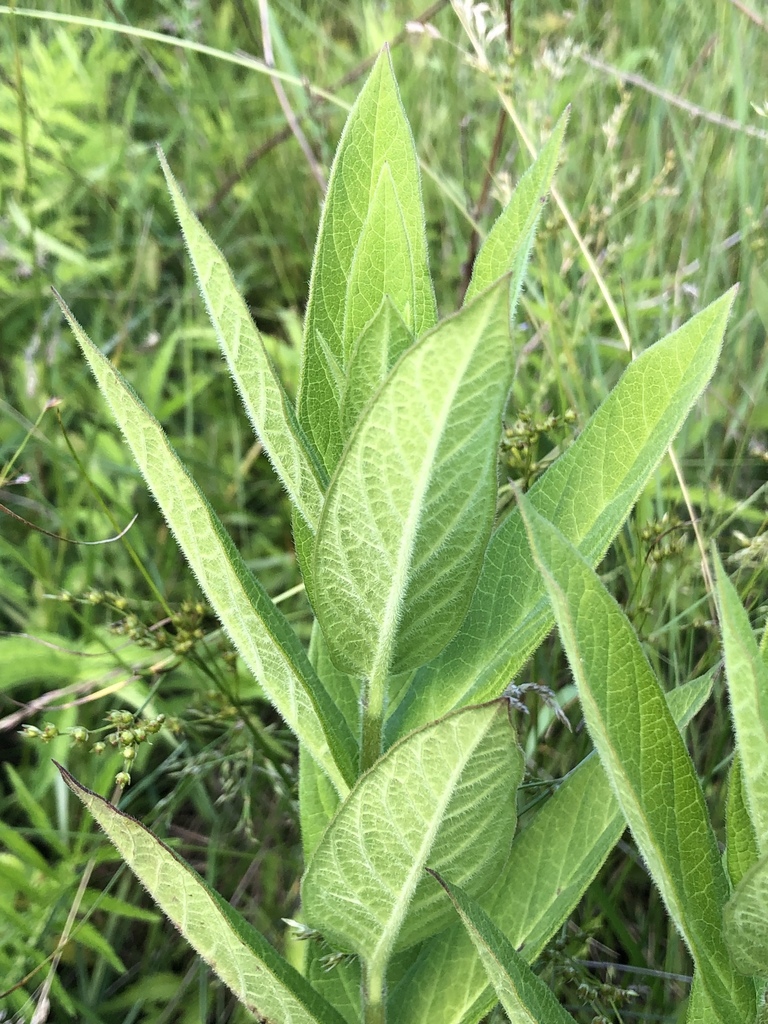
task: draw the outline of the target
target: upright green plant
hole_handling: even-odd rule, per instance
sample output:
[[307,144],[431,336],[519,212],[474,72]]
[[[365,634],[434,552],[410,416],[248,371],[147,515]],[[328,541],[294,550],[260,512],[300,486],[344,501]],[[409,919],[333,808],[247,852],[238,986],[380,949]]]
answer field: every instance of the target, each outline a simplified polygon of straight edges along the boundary
[[[756,1010],[756,983],[738,971],[762,966],[760,943],[743,950],[745,923],[764,875],[755,880],[746,823],[762,800],[763,770],[742,757],[744,799],[735,799],[731,832],[739,837],[740,888],[732,900],[680,730],[706,698],[710,683],[699,679],[663,697],[625,620],[592,573],[714,370],[733,295],[726,295],[635,360],[579,437],[500,524],[494,524],[497,444],[515,363],[510,327],[538,220],[559,156],[567,118],[563,116],[481,248],[462,310],[438,324],[427,259],[415,150],[386,51],[380,57],[347,122],[334,163],[315,254],[297,408],[292,407],[221,255],[189,209],[164,160],[163,165],[210,317],[253,424],[293,502],[297,550],[316,619],[309,653],[243,562],[210,505],[180,463],[155,419],[63,307],[103,393],[201,586],[249,668],[299,740],[302,837],[307,865],[301,891],[305,929],[342,957],[328,974],[311,948],[300,973],[186,864],[141,825],[61,772],[169,917],[253,1014],[276,1024],[478,1022],[499,999],[513,1021],[569,1020],[529,965],[567,918],[628,822],[697,964],[690,1020],[753,1023]],[[516,793],[524,768],[504,689],[552,625],[554,608],[598,753],[574,770],[516,839]],[[676,842],[676,816],[687,830]]]

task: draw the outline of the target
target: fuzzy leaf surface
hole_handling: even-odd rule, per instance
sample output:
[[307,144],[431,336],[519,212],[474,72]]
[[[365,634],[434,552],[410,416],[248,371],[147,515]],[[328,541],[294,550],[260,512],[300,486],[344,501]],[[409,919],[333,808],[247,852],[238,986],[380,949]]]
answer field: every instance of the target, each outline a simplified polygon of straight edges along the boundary
[[701,980],[701,973],[695,969],[686,1015],[686,1024],[719,1024],[719,1018],[712,1006],[705,987]]
[[728,895],[728,886],[703,795],[690,756],[668,709],[664,697],[627,618],[591,568],[564,536],[520,495],[519,501],[534,557],[544,577],[560,633],[578,688],[587,728],[634,837],[673,920],[690,949],[712,1005],[724,1024],[750,1020],[754,1014],[754,989],[735,973],[723,940],[722,915]]
[[76,781],[66,769],[57,765],[65,782],[94,817],[155,901],[198,953],[211,967],[252,1014],[276,1024],[344,1024],[343,1018],[315,992],[306,980],[286,962],[258,932],[187,864],[139,822],[121,811]]
[[731,884],[735,889],[743,877],[758,859],[759,853],[754,828],[747,804],[741,759],[737,750],[734,755],[729,773],[726,806],[726,864]]
[[348,367],[354,343],[376,314],[384,298],[388,298],[408,328],[412,330],[414,309],[416,305],[416,288],[407,227],[389,163],[385,162],[382,166],[355,252],[347,288],[344,318],[344,366]]
[[247,665],[271,701],[342,795],[346,794],[355,774],[356,742],[346,723],[320,683],[295,632],[247,567],[215,513],[178,458],[162,428],[129,385],[90,340],[62,302],[62,308],[115,419],[203,591]]
[[455,907],[481,961],[498,998],[505,1010],[511,1024],[540,1024],[545,1021],[549,1024],[575,1024],[574,1019],[560,1004],[546,984],[534,974],[528,965],[480,906],[458,887],[436,875]]
[[[533,963],[566,921],[625,830],[627,824],[597,756],[593,753],[570,773],[513,842],[508,861],[491,889],[477,898],[479,903],[527,963]],[[421,1024],[425,1020],[438,1020],[443,1024],[476,1024],[490,1012],[497,999],[466,930],[456,925],[426,942],[405,981],[391,992],[389,1014],[399,1024]],[[711,673],[668,692],[667,701],[679,728],[683,729],[706,701],[712,686]]]
[[312,577],[314,606],[335,663],[346,672],[362,675],[400,672],[425,662],[445,645],[461,623],[475,585],[494,520],[497,480],[496,457],[503,407],[512,382],[513,364],[508,319],[508,281],[503,279],[473,303],[423,336],[399,361],[357,425],[329,487],[315,543]]
[[414,339],[391,299],[387,294],[370,322],[358,337],[351,352],[342,402],[342,433],[345,443],[351,434],[365,407],[381,386],[398,358],[410,347]]
[[538,222],[558,164],[569,113],[568,108],[560,118],[536,160],[519,181],[509,202],[496,221],[481,247],[474,264],[472,275],[464,300],[465,305],[489,287],[504,274],[511,273],[511,312],[515,308],[525,274]]
[[[397,249],[387,254],[387,267],[399,261],[404,274],[405,288],[392,297],[409,328],[417,337],[436,323],[436,309],[429,268],[417,156],[392,69],[389,52],[385,49],[380,55],[347,120],[332,167],[315,251],[306,319],[298,404],[299,419],[331,472],[341,454],[340,407],[345,370],[352,344],[381,304],[387,279],[366,270],[362,255],[357,270],[352,269],[362,240],[369,251],[374,238],[396,240]],[[373,202],[386,165],[395,198]],[[377,211],[374,218],[368,217],[375,204]]]
[[751,867],[743,877],[725,908],[724,922],[727,945],[739,970],[745,974],[768,977],[768,853]]
[[316,530],[327,478],[318,458],[299,425],[293,405],[276,373],[263,341],[238,290],[231,272],[223,256],[190,208],[171,172],[164,155],[159,151],[160,160],[195,271],[198,284],[219,343],[252,424],[294,505],[312,531]]
[[717,587],[716,593],[721,624],[727,681],[744,791],[760,854],[768,853],[768,669],[754,637],[748,616],[733,584],[726,574],[719,557],[715,551],[715,563]]
[[424,873],[427,865],[456,880],[474,894],[488,887],[506,860],[516,823],[516,790],[522,776],[523,762],[505,700],[464,709],[407,737],[392,748],[358,781],[320,841],[302,883],[302,901],[306,922],[321,931],[335,948],[359,954],[381,976],[393,950],[415,944],[450,923],[452,912],[436,882]]
[[[601,559],[714,371],[735,290],[730,291],[632,362],[574,444],[539,479],[528,494],[529,501],[567,537],[593,566]],[[519,512],[516,508],[492,535],[472,601],[461,628],[441,654],[416,674],[411,689],[388,725],[388,741],[469,701],[478,701],[498,695],[521,668],[550,629],[553,619],[542,581],[531,556]]]

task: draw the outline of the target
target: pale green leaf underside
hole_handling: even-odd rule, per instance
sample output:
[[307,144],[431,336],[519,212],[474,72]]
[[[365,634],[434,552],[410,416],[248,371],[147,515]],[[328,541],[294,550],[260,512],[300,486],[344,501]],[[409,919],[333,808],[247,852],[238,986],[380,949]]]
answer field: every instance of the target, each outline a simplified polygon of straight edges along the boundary
[[414,328],[413,313],[416,303],[417,285],[406,224],[389,164],[384,162],[361,233],[351,267],[345,302],[343,364],[347,366],[356,339],[375,315],[384,297],[388,297],[411,332]]
[[454,905],[482,963],[499,1000],[504,1008],[511,1024],[575,1024],[574,1019],[559,1003],[544,981],[538,978],[480,906],[458,887],[443,879],[438,879],[445,889]]
[[397,744],[360,779],[326,831],[307,870],[302,887],[302,901],[306,922],[322,931],[335,948],[356,952],[381,976],[392,950],[414,944],[448,924],[452,913],[434,880],[424,874],[429,865],[475,893],[488,887],[506,859],[516,820],[515,792],[522,776],[523,762],[505,700],[464,710],[425,727]]
[[348,672],[366,675],[405,671],[436,655],[458,628],[471,596],[494,519],[496,489],[496,450],[503,407],[511,383],[513,364],[508,322],[508,279],[504,280],[423,337],[400,359],[358,424],[329,487],[315,544],[312,575],[314,606],[335,663]]
[[[417,157],[411,132],[403,110],[387,50],[381,53],[347,120],[333,163],[315,251],[306,319],[298,405],[300,421],[314,442],[327,468],[332,471],[340,454],[339,405],[348,349],[380,305],[384,293],[373,294],[383,283],[360,275],[352,283],[353,265],[384,166],[388,166],[397,204],[386,209],[404,225],[408,248],[398,241],[398,257],[408,262],[413,296],[410,309],[398,309],[417,337],[436,323],[436,309],[429,269]],[[393,226],[370,223],[366,230],[391,240]],[[351,283],[358,292],[359,299],[347,298]],[[348,300],[353,316],[347,318]]]
[[222,254],[189,207],[171,172],[162,151],[158,151],[160,160],[196,274],[199,287],[218,340],[253,426],[293,503],[313,531],[317,528],[327,478],[300,427],[292,404],[270,360],[261,337],[238,290],[231,272]]
[[536,229],[559,159],[570,110],[569,107],[561,116],[536,160],[519,181],[509,202],[493,226],[479,251],[464,302],[468,303],[506,273],[511,273],[511,307],[513,312],[520,291]]
[[346,443],[363,410],[381,386],[398,358],[410,347],[414,340],[413,336],[389,296],[385,297],[373,318],[359,336],[353,347],[348,364],[341,414],[343,439]]
[[[573,910],[625,830],[626,822],[597,756],[591,755],[569,774],[513,843],[508,861],[493,887],[478,899],[481,905],[527,962],[533,963]],[[425,945],[409,976],[391,995],[391,1017],[400,1024],[421,1024],[428,1019],[445,1024],[475,1024],[488,1013],[497,999],[488,986],[485,972],[464,929],[458,926],[441,933]],[[668,692],[667,701],[679,728],[683,729],[704,703],[711,689],[711,674]]]
[[726,942],[736,965],[744,974],[768,977],[768,853],[752,866],[742,879],[725,909],[724,920]]
[[[733,289],[679,329],[640,355],[629,367],[578,438],[531,489],[529,499],[594,565],[601,559],[714,370],[734,293]],[[492,535],[470,609],[459,631],[441,655],[417,674],[410,691],[390,723],[387,734],[389,741],[461,704],[498,695],[550,629],[553,621],[541,579],[532,560],[518,510],[514,510]]]
[[152,897],[202,958],[206,961],[250,1012],[275,1024],[343,1024],[343,1018],[311,988],[308,982],[283,959],[256,930],[214,891],[207,886],[203,879],[141,824],[77,782],[64,768],[58,766],[64,780],[101,826]]
[[199,583],[241,656],[271,701],[339,791],[345,795],[355,773],[356,741],[319,681],[295,632],[248,569],[212,508],[178,458],[161,427],[128,384],[88,338],[62,302],[62,308],[114,416],[144,476]]
[[[301,832],[305,863],[308,863],[320,837],[338,808],[339,797],[327,777],[317,766],[315,760],[299,750],[299,804]],[[338,670],[331,660],[319,624],[315,619],[312,629],[309,652],[310,661],[328,694],[342,713],[352,733],[356,735],[360,728],[360,699],[361,681]]]
[[744,780],[740,755],[735,751],[729,774],[726,807],[726,863],[731,885],[735,888],[747,872],[758,859],[759,854],[755,832],[749,812],[744,787]]
[[719,1017],[713,1008],[702,980],[700,971],[695,970],[686,1014],[686,1024],[719,1024]]
[[768,854],[768,666],[764,661],[752,632],[748,616],[733,585],[724,570],[720,559],[715,551],[717,593],[731,710],[735,729],[737,749],[740,757],[744,791],[760,854]]
[[722,913],[729,891],[704,799],[688,752],[669,711],[661,689],[624,614],[594,572],[569,542],[521,496],[519,501],[535,559],[541,568],[561,635],[578,688],[587,727],[635,839],[675,923],[690,948],[713,1006],[726,1024],[747,1019],[755,994],[734,974],[722,937]]

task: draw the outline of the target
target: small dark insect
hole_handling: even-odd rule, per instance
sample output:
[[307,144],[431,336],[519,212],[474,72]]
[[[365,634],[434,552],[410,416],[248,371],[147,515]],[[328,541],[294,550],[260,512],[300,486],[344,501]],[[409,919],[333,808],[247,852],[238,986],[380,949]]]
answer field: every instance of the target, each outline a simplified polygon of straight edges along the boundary
[[548,687],[542,684],[532,683],[526,683],[518,685],[514,683],[510,683],[503,692],[502,697],[507,699],[510,706],[526,714],[530,713],[523,700],[524,696],[527,692],[533,692],[537,694],[545,705],[551,709],[559,721],[571,731],[571,725],[561,706],[558,704],[555,693]]

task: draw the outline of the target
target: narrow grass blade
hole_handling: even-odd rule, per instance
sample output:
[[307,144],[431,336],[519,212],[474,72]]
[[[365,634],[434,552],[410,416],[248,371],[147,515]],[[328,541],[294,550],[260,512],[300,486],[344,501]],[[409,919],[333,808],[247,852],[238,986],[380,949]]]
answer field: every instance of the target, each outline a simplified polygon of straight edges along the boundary
[[671,916],[690,949],[712,1004],[724,1024],[749,1020],[754,1013],[754,990],[735,974],[723,940],[722,914],[729,891],[704,798],[688,753],[665,702],[664,695],[623,612],[579,553],[522,495],[519,500],[534,559],[542,572],[579,692],[587,728],[639,848],[660,891]]
[[345,795],[355,775],[356,741],[318,679],[295,632],[244,563],[213,509],[179,460],[161,427],[124,379],[92,343],[61,300],[61,306],[105,398],[147,482],[201,586],[242,657],[274,705],[331,780],[338,791]]
[[506,273],[511,273],[511,313],[513,314],[525,274],[538,222],[559,161],[564,136],[570,112],[569,107],[561,116],[535,162],[520,179],[509,202],[493,226],[479,251],[464,302],[468,303]]
[[440,877],[436,872],[431,871],[446,891],[461,919],[482,963],[499,1000],[506,1011],[510,1024],[575,1024],[574,1018],[560,1005],[552,992],[542,980],[538,978],[481,907],[457,886]]
[[435,882],[424,873],[428,865],[453,878],[475,895],[489,886],[506,859],[516,823],[516,790],[522,776],[523,762],[505,700],[462,710],[413,734],[398,743],[360,779],[323,836],[306,873],[301,890],[306,923],[321,930],[335,949],[360,954],[373,976],[383,980],[385,967],[393,950],[415,944],[449,924],[452,912]]
[[768,977],[768,854],[766,854],[747,871],[725,908],[724,921],[725,935],[728,948],[739,970],[746,975]]
[[202,958],[206,961],[249,1011],[260,1019],[287,1024],[344,1024],[342,1017],[312,989],[308,982],[284,960],[256,930],[185,862],[141,824],[77,782],[67,770],[57,765],[65,782],[91,813],[152,897]]
[[276,372],[259,333],[238,290],[231,272],[222,254],[193,213],[172,174],[162,150],[157,151],[196,274],[199,287],[218,340],[253,426],[294,505],[312,531],[316,530],[327,479],[321,464],[299,425],[293,406]]
[[[492,887],[477,900],[527,963],[533,963],[569,917],[626,828],[626,822],[597,756],[593,754],[570,772],[524,830],[515,837],[507,863]],[[465,929],[456,926],[426,942],[408,977],[391,993],[390,1016],[400,1024],[421,1024],[425,1020],[438,1020],[443,1024],[476,1024],[489,1013],[497,1000]],[[703,705],[711,691],[712,679],[710,673],[668,693],[666,698],[679,729],[683,729]]]
[[[679,329],[643,353],[629,367],[578,438],[531,489],[529,499],[533,506],[558,527],[592,565],[598,562],[617,533],[678,430],[714,372],[735,290],[730,291]],[[530,556],[522,520],[516,508],[492,535],[472,602],[460,630],[443,652],[416,675],[408,694],[388,725],[388,742],[461,704],[498,696],[551,628],[552,616],[541,578]]]
[[725,572],[717,552],[713,552],[716,572],[716,593],[722,633],[726,673],[735,732],[747,805],[754,828],[760,855],[768,853],[768,668],[754,638],[748,616],[733,585]]
[[313,568],[313,603],[335,663],[349,673],[378,677],[415,667],[439,652],[460,625],[475,586],[494,519],[496,490],[496,450],[502,411],[512,381],[513,363],[508,320],[508,279],[503,279],[469,306],[422,337],[399,361],[358,424],[329,487],[315,544]]
[[[366,280],[361,260],[353,278],[353,267],[364,232],[368,239],[363,248],[369,248],[377,233],[391,242],[394,237],[398,248],[387,256],[387,266],[400,262],[405,284],[392,299],[405,304],[397,309],[416,337],[435,324],[436,308],[429,270],[418,163],[410,128],[403,110],[387,49],[380,55],[349,116],[335,156],[323,210],[313,264],[306,320],[298,405],[300,421],[315,444],[329,472],[333,469],[341,453],[339,409],[350,347],[376,311],[383,297],[384,279]],[[369,218],[385,164],[396,202],[378,203],[376,218]],[[350,282],[358,297],[349,293]]]

